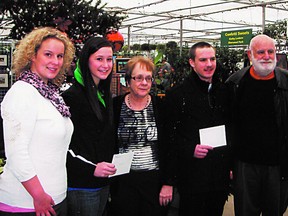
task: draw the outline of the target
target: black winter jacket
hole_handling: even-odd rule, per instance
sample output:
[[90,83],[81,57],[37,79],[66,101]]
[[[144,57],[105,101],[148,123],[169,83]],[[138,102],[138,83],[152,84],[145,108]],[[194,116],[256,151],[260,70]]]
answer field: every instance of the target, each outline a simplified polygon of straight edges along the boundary
[[[288,71],[277,67],[274,69],[277,86],[275,90],[274,99],[275,115],[278,131],[279,137],[278,137],[280,156],[280,163],[282,179],[288,179]],[[238,96],[242,86],[241,84],[243,79],[244,75],[250,71],[250,67],[246,67],[232,75],[227,79],[226,83],[229,89],[230,94],[232,118],[232,132],[233,130],[233,125],[238,123],[233,121],[236,119],[234,118],[237,112]],[[232,146],[234,150],[233,145],[238,142],[233,140],[238,138],[233,135],[232,137]],[[235,155],[237,159],[237,152],[234,151],[234,155]]]
[[200,144],[199,129],[227,124],[226,122],[225,110],[227,106],[227,100],[225,86],[214,77],[212,83],[212,89],[208,92],[209,83],[202,81],[194,71],[186,79],[183,84],[172,89],[166,96],[166,130],[166,135],[170,150],[168,166],[172,169],[177,181],[177,186],[180,193],[204,193],[216,191],[229,191],[229,178],[230,162],[228,146],[214,148],[204,159],[198,159],[194,157],[194,151],[197,144]]
[[[74,130],[69,148],[72,149],[75,154],[81,156],[95,164],[99,162],[111,162],[115,149],[114,130],[112,122],[104,121],[102,122],[98,120],[89,103],[86,95],[84,87],[77,82],[62,94],[62,95],[66,103],[70,108],[72,122],[74,126]],[[68,151],[67,158],[68,187],[83,188],[98,188],[107,185],[109,182],[108,178],[98,178],[94,176],[95,166],[88,163],[84,162],[78,158],[72,157]],[[108,115],[107,111],[104,115]]]

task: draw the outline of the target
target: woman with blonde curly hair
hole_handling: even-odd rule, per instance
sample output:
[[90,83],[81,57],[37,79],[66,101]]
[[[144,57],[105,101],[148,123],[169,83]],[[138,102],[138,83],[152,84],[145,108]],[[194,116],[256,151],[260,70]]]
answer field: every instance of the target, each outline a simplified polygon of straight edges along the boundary
[[29,34],[21,41],[17,47],[16,51],[13,56],[13,60],[12,69],[18,78],[22,72],[30,69],[31,65],[31,60],[37,51],[40,47],[43,41],[49,38],[54,38],[60,40],[64,44],[65,50],[65,55],[63,55],[63,63],[61,68],[60,66],[60,70],[56,77],[52,79],[53,84],[61,85],[64,79],[65,74],[70,67],[74,56],[75,51],[74,46],[68,37],[64,33],[52,28],[48,27],[44,27],[33,31]]
[[68,108],[59,93],[59,87],[63,80],[65,71],[69,68],[74,55],[74,46],[67,36],[63,33],[53,28],[45,27],[33,30],[22,39],[14,52],[12,70],[16,73],[18,80],[14,83],[5,96],[1,104],[1,113],[3,120],[5,153],[7,160],[2,174],[0,178],[0,215],[13,215],[18,212],[20,215],[35,216],[49,216],[53,215],[62,216],[66,216],[66,193],[67,189],[66,160],[66,156],[73,130],[73,125],[70,119],[70,113]]

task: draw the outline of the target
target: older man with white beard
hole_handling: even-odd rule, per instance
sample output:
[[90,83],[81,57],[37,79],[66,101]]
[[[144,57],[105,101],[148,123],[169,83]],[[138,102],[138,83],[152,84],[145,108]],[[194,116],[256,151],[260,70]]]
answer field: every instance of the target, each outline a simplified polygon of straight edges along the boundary
[[231,102],[231,123],[230,128],[233,132],[232,145],[235,160],[234,175],[234,207],[236,216],[254,216],[262,214],[264,216],[278,216],[283,214],[286,208],[287,187],[288,171],[288,71],[276,67],[276,51],[273,39],[265,35],[258,35],[251,40],[248,52],[248,57],[252,62],[252,66],[244,68],[232,75],[226,82],[229,90]]

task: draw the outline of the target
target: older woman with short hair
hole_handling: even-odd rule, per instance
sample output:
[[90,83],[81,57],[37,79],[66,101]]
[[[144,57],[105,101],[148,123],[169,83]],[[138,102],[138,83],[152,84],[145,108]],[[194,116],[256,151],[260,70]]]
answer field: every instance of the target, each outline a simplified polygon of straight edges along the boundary
[[172,192],[173,190],[165,171],[165,164],[163,160],[165,154],[164,150],[162,122],[161,103],[160,98],[156,98],[149,94],[153,80],[153,74],[155,67],[152,61],[146,57],[137,56],[130,59],[127,64],[125,76],[126,82],[130,90],[127,94],[114,98],[114,111],[117,139],[118,146],[120,154],[130,151],[134,152],[130,173],[122,176],[118,177],[117,184],[112,193],[112,203],[114,202],[117,207],[117,215],[133,216],[137,215],[142,216],[159,216],[161,213],[161,205],[166,206],[172,199]]

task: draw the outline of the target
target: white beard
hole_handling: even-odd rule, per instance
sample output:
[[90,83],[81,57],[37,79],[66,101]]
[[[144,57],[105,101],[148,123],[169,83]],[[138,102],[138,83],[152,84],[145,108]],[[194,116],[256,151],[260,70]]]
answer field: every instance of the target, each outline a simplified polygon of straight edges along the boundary
[[268,75],[275,69],[277,61],[276,56],[276,54],[274,60],[267,60],[271,63],[267,64],[268,63],[262,64],[262,62],[268,62],[264,60],[258,60],[254,58],[253,53],[251,56],[252,64],[256,73],[257,74],[262,77],[264,77]]

